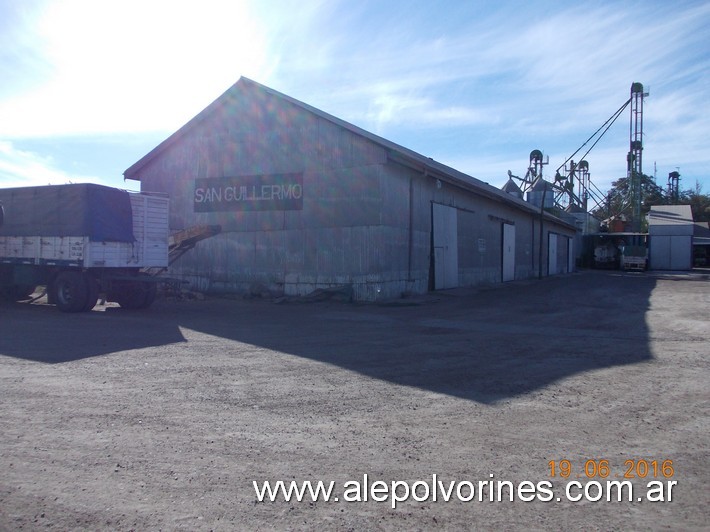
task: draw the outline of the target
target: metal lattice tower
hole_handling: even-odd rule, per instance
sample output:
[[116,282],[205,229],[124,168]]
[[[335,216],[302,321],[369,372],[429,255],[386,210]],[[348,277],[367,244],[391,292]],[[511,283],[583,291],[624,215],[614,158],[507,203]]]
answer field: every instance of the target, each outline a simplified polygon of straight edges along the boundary
[[630,108],[630,147],[627,159],[627,176],[629,184],[632,209],[632,227],[634,232],[639,232],[641,227],[641,214],[642,192],[641,182],[642,176],[643,126],[643,98],[649,94],[644,92],[642,83],[634,82],[631,87]]
[[590,179],[589,168],[589,164],[586,160],[582,160],[577,163],[572,159],[564,167],[565,175],[556,175],[555,180],[555,184],[557,188],[557,192],[555,200],[559,208],[566,208],[573,206],[586,211],[589,195],[588,191]]

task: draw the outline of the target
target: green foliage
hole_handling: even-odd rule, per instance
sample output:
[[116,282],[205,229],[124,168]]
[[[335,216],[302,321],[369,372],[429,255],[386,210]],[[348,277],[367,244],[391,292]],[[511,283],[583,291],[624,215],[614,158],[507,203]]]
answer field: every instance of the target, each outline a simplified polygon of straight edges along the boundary
[[688,189],[679,193],[679,204],[690,204],[693,215],[694,221],[699,221],[710,222],[710,195],[701,193],[701,187],[699,183],[696,183],[695,189]]
[[[624,177],[612,183],[612,188],[607,192],[608,204],[595,210],[593,214],[602,220],[613,216],[623,216],[627,219],[631,219],[633,208],[631,201],[630,185],[628,177]],[[642,201],[641,212],[644,217],[653,205],[665,205],[675,203],[665,190],[657,185],[653,177],[641,174],[641,195]],[[702,194],[700,185],[696,183],[695,188],[679,192],[678,204],[690,204],[695,221],[710,221],[710,195]]]
[[[631,219],[633,211],[633,207],[631,199],[631,187],[629,178],[625,177],[611,183],[612,187],[607,194],[608,204],[594,211],[593,214],[598,217],[604,219],[614,216],[618,217],[622,216],[627,219]],[[646,215],[652,205],[667,204],[669,203],[665,193],[663,189],[657,185],[653,177],[645,174],[641,174],[641,195],[642,201],[641,210],[642,216]]]

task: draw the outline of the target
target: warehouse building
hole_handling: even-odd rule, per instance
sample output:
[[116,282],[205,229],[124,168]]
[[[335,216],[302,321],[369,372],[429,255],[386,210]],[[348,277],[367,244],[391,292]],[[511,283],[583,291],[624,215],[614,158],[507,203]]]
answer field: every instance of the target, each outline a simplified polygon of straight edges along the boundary
[[196,290],[208,292],[268,292],[274,294],[305,295],[319,288],[347,287],[356,300],[376,300],[432,290],[508,281],[572,271],[575,228],[521,199],[253,81],[242,78],[203,111],[124,172],[124,178],[140,181],[142,191],[167,193],[171,199],[170,227],[174,231],[198,225],[221,225],[222,233],[199,243],[196,248],[171,266],[170,275],[187,279]]

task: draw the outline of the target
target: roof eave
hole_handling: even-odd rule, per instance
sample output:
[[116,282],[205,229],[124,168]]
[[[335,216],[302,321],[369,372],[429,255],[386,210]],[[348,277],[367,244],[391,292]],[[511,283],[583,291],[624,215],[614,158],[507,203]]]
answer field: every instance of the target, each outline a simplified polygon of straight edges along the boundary
[[239,80],[231,86],[221,95],[205,108],[176,131],[165,139],[149,152],[123,172],[124,180],[128,179],[141,181],[140,171],[162,153],[184,136],[193,128],[205,120],[214,112],[225,105],[226,98],[238,88]]
[[[461,174],[464,178],[458,178],[451,173],[446,172],[441,169],[443,165],[432,160],[432,164],[428,164],[419,157],[408,157],[400,151],[388,151],[388,158],[394,162],[422,172],[422,175],[434,178],[461,188],[472,191],[491,200],[524,210],[532,214],[539,215],[540,209],[523,200],[501,191],[494,187],[465,174]],[[545,219],[570,228],[576,230],[575,226],[543,210]],[[457,174],[461,173],[457,171],[450,169]]]

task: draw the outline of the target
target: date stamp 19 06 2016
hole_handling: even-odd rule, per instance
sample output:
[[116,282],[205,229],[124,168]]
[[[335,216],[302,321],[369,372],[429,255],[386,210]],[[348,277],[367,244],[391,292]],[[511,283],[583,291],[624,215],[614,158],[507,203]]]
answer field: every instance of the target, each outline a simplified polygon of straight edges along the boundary
[[549,460],[548,465],[550,477],[573,478],[621,478],[628,479],[663,478],[668,479],[673,478],[675,471],[672,460],[668,459],[662,460],[630,459],[625,460],[622,466],[615,467],[606,459],[588,459],[583,462],[574,463],[566,458],[559,460]]

